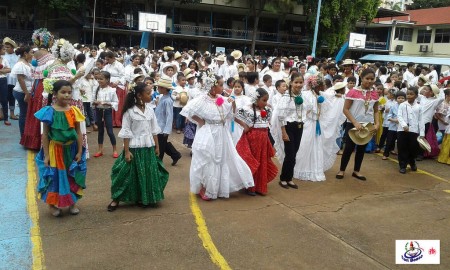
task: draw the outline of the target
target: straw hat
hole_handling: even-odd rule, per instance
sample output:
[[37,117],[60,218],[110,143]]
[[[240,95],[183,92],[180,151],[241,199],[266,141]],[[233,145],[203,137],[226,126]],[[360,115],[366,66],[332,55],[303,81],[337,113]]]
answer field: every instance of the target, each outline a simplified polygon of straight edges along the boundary
[[236,60],[242,57],[242,52],[239,50],[233,50],[235,51],[231,52],[231,57],[232,55],[235,59]]
[[246,67],[247,66],[243,63],[239,63],[237,66],[237,68],[238,72],[242,70],[243,71],[245,71]]
[[134,74],[133,77],[133,83],[137,78],[141,77],[145,78],[145,75],[141,74]]
[[162,49],[165,51],[173,51],[174,49],[174,48],[170,46],[166,46]]
[[98,47],[101,49],[104,49],[106,47],[106,43],[105,42],[101,42],[103,43],[100,43]]
[[429,77],[428,79],[425,75],[421,74],[420,74],[418,79],[420,79],[426,83],[429,82]]
[[333,86],[333,90],[340,90],[346,87],[347,86],[347,82],[338,82]]
[[192,71],[192,69],[188,68],[186,68],[186,70],[185,68],[183,72],[184,76],[188,76]]
[[350,59],[345,59],[342,64],[343,66],[348,65],[355,65],[355,64],[354,60]]
[[169,89],[173,89],[172,80],[170,77],[164,74],[163,74],[159,80],[155,85],[158,86]]
[[180,97],[180,103],[182,106],[186,105],[189,99],[188,94],[187,96],[187,92],[184,91],[179,93]]
[[356,145],[363,145],[367,144],[371,140],[373,136],[372,132],[374,129],[374,127],[372,123],[362,123],[362,129],[358,131],[355,127],[349,130],[348,134],[349,136]]
[[17,45],[11,38],[7,37],[6,36],[3,40],[3,45],[9,44],[15,48],[17,47]]
[[194,51],[192,50],[188,50],[188,54],[192,56],[194,53]]
[[430,153],[431,151],[431,147],[427,140],[423,137],[419,137],[421,136],[417,137],[417,141],[418,141],[420,147],[424,150]]
[[440,90],[437,85],[433,84],[430,85],[432,91],[433,91],[435,97],[438,97],[440,93]]
[[294,61],[299,61],[299,57],[297,56],[295,56],[294,59]]
[[177,51],[174,56],[174,59],[182,58],[180,57],[182,56],[180,52]]
[[163,73],[165,73],[167,69],[167,68],[172,67],[174,70],[174,72],[177,72],[177,69],[175,65],[171,63],[166,63],[163,68]]
[[216,57],[216,61],[220,61],[225,62],[225,60],[226,60],[224,55],[218,55],[220,56]]

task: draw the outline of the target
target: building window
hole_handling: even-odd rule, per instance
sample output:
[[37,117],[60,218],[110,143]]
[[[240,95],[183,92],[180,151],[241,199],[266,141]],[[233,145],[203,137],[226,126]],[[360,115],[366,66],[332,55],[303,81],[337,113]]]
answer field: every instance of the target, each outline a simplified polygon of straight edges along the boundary
[[430,30],[418,30],[417,44],[418,43],[430,43],[431,41],[431,35],[432,31]]
[[397,39],[401,41],[412,41],[412,39],[413,29],[409,28],[396,28],[395,37]]
[[450,29],[436,29],[435,38],[435,43],[450,43]]

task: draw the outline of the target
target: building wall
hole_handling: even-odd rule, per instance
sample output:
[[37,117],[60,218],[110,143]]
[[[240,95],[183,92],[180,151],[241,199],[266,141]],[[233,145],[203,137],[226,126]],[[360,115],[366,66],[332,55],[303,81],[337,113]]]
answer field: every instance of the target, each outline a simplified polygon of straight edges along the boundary
[[[390,48],[391,54],[409,55],[413,56],[434,57],[450,57],[450,43],[435,43],[435,39],[436,29],[450,29],[449,24],[444,26],[435,26],[431,27],[432,31],[430,43],[417,43],[417,39],[419,30],[425,30],[427,27],[414,27],[413,29],[412,42],[394,39],[391,44]],[[428,45],[428,52],[420,52],[420,45]],[[403,51],[399,52],[396,51],[397,45],[403,45]]]

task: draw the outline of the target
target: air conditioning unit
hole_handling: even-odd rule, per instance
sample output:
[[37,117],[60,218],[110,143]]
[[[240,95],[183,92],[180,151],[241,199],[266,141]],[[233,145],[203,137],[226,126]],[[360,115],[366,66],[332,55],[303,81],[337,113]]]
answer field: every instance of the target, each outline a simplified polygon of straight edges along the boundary
[[394,49],[398,52],[404,51],[403,50],[403,45],[396,45],[396,49]]
[[428,52],[428,45],[420,45],[419,50],[421,52]]

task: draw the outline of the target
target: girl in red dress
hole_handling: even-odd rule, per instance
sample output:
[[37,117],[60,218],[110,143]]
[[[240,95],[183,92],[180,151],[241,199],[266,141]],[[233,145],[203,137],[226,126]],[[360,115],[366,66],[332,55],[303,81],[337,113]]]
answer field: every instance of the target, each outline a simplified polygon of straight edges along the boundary
[[278,169],[271,159],[275,153],[269,139],[268,129],[272,112],[270,108],[266,107],[269,96],[267,91],[262,88],[258,88],[255,95],[252,99],[253,103],[238,110],[236,117],[236,122],[240,124],[244,129],[244,133],[236,145],[237,150],[240,156],[244,159],[251,170],[254,180],[255,186],[247,189],[247,193],[253,196],[257,193],[263,195],[267,195],[267,184],[275,178],[278,173]]

